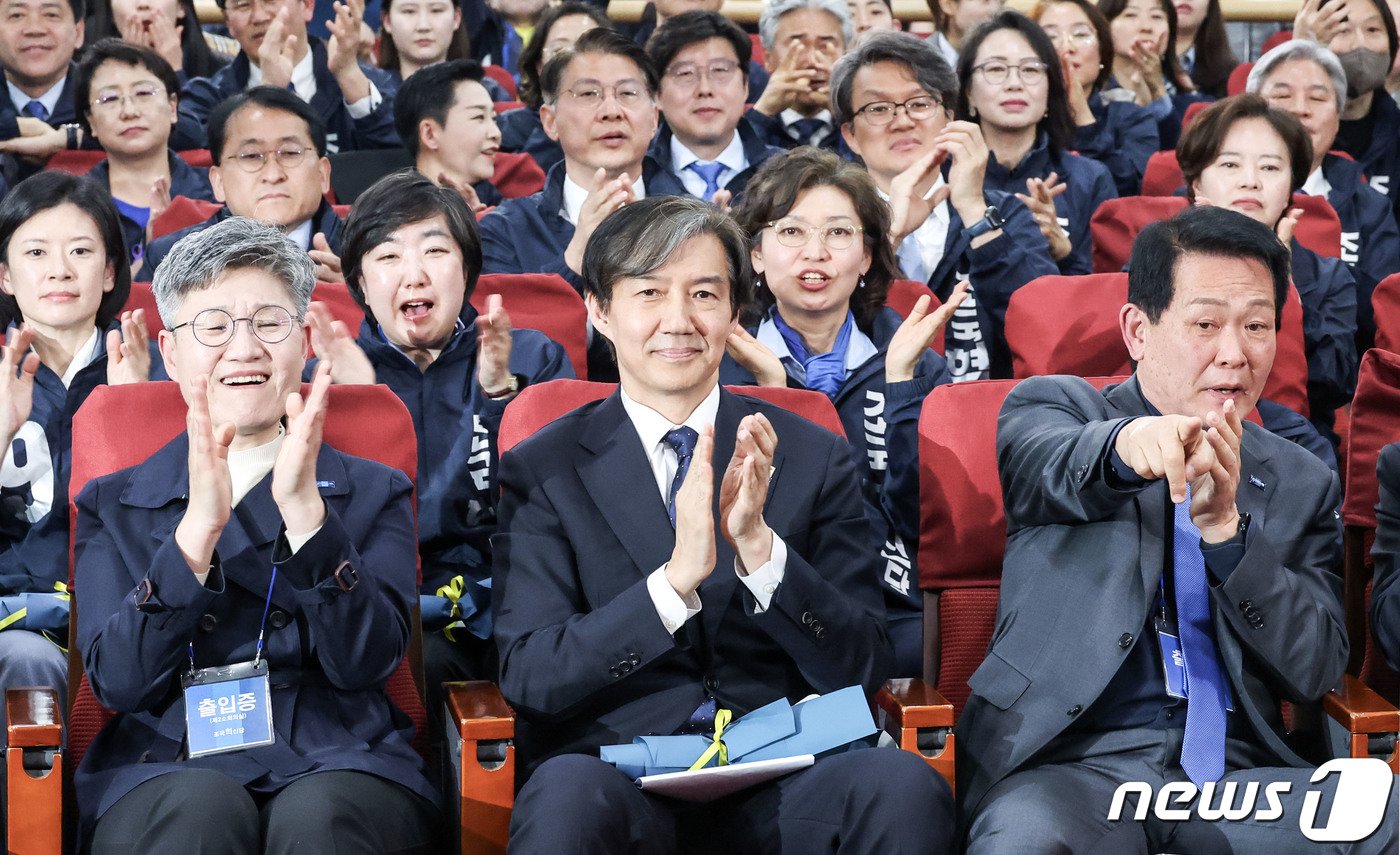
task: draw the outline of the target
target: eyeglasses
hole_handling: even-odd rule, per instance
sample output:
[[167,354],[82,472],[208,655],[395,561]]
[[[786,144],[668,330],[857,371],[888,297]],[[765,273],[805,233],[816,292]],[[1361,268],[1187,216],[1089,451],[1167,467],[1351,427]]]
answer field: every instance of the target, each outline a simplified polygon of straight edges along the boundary
[[275,159],[276,163],[284,169],[290,170],[302,164],[308,151],[304,146],[287,144],[270,152],[254,148],[239,149],[231,158],[242,170],[251,173],[260,172],[266,165],[270,157]]
[[190,327],[195,340],[208,347],[221,347],[233,339],[239,322],[247,321],[254,335],[265,344],[277,344],[287,339],[290,335],[294,325],[301,323],[303,319],[295,316],[286,308],[270,304],[259,309],[249,317],[235,318],[223,309],[213,308],[204,310],[196,314],[192,320],[168,329],[172,333],[184,327]]
[[785,219],[777,221],[767,222],[767,226],[773,229],[774,236],[781,245],[793,248],[806,247],[814,234],[818,235],[822,243],[827,249],[842,250],[850,248],[864,228],[849,222],[841,222],[831,223],[824,226],[812,226],[794,219]]
[[152,85],[142,85],[137,87],[129,93],[125,93],[115,90],[102,90],[92,101],[93,110],[104,111],[111,111],[118,108],[128,98],[136,109],[143,111],[157,104],[167,94],[163,88]]
[[898,111],[902,109],[911,120],[920,121],[933,117],[942,107],[941,101],[933,96],[921,95],[901,102],[883,101],[873,101],[855,111],[854,116],[864,116],[868,123],[875,126],[881,126],[889,124],[893,121]]
[[1038,61],[1030,61],[1015,65],[1011,65],[998,61],[990,61],[974,67],[972,71],[980,74],[987,83],[993,85],[999,85],[1006,82],[1012,69],[1016,71],[1019,80],[1023,85],[1030,86],[1037,85],[1045,80],[1047,69],[1046,64]]
[[1057,29],[1046,29],[1045,34],[1057,48],[1065,46],[1073,47],[1077,45],[1084,46],[1091,45],[1097,41],[1097,35],[1094,30],[1085,27],[1072,29],[1068,31],[1061,31]]
[[650,94],[642,84],[630,80],[612,87],[605,87],[595,84],[584,84],[571,89],[564,90],[577,104],[588,109],[598,109],[603,103],[609,92],[621,107],[631,109],[650,99]]
[[716,60],[703,67],[693,63],[684,63],[673,66],[665,74],[679,90],[695,90],[703,77],[716,87],[724,87],[734,80],[738,69],[738,62],[731,60]]
[[283,4],[284,0],[228,0],[224,5],[225,12],[241,15],[246,15],[251,13],[255,7],[260,5],[270,10],[276,10]]

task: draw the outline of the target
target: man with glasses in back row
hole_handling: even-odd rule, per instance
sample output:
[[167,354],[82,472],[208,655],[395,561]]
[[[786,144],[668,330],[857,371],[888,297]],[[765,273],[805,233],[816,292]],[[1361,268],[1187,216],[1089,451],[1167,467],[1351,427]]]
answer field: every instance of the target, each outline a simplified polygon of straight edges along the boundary
[[307,250],[316,266],[317,281],[342,282],[339,257],[341,221],[324,197],[330,186],[330,164],[326,157],[325,127],[312,107],[287,90],[264,86],[238,94],[219,105],[209,119],[210,149],[214,164],[208,172],[215,197],[226,206],[204,222],[161,237],[149,243],[139,278],[150,282],[163,259],[180,239],[236,215],[249,217],[279,228],[297,245]]

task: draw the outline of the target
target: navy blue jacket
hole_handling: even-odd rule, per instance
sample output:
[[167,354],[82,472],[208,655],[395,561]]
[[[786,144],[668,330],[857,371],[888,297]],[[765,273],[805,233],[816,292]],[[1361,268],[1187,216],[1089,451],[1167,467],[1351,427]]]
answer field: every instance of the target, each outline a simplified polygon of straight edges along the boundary
[[1377,508],[1377,527],[1373,552],[1375,571],[1373,592],[1370,610],[1370,623],[1377,647],[1391,667],[1400,669],[1400,443],[1392,443],[1381,450],[1378,461],[1379,502]]
[[[59,375],[41,363],[36,373],[30,417],[15,435],[4,458],[4,485],[0,490],[0,594],[55,591],[55,584],[69,580],[69,513],[68,490],[71,467],[72,416],[94,389],[107,383],[107,360],[104,331],[97,339],[95,359],[77,372],[70,387],[65,388]],[[166,379],[163,366],[156,343],[149,342],[152,379]],[[115,322],[109,329],[120,329]]]
[[[76,580],[83,597],[76,630],[85,671],[97,700],[117,714],[95,738],[73,779],[85,829],[124,794],[162,773],[195,768],[218,770],[257,794],[272,794],[308,774],[332,770],[360,771],[393,781],[434,803],[438,799],[423,773],[423,759],[411,748],[412,724],[386,697],[385,684],[409,649],[416,592],[415,546],[410,481],[399,471],[321,446],[315,475],[328,512],[322,528],[292,556],[267,474],[236,506],[218,542],[212,572],[201,586],[172,537],[188,506],[188,438],[183,432],[143,464],[91,481],[80,495]],[[185,722],[180,676],[188,669],[191,643],[197,668],[252,659],[274,561],[277,565],[263,654],[270,665],[274,744],[194,759],[185,758]],[[346,591],[335,574],[346,561],[358,580]]]
[[1020,164],[1010,169],[1000,165],[994,154],[990,155],[984,180],[985,188],[1009,194],[1026,193],[1028,178],[1045,178],[1052,172],[1058,173],[1060,182],[1068,189],[1055,199],[1057,218],[1068,234],[1072,245],[1071,253],[1057,263],[1060,273],[1067,275],[1092,274],[1092,247],[1089,228],[1092,215],[1101,203],[1118,195],[1107,167],[1097,161],[1068,152],[1051,155],[1046,134],[1041,134],[1035,145]]
[[[410,411],[418,441],[418,536],[422,567],[422,593],[432,595],[459,575],[468,584],[459,602],[469,629],[479,637],[491,637],[489,580],[491,571],[490,535],[496,531],[498,432],[507,401],[487,399],[476,380],[478,343],[477,312],[467,303],[461,316],[464,326],[425,371],[383,338],[377,326],[365,320],[357,342],[374,365],[377,381],[390,387]],[[535,330],[513,329],[510,369],[523,379],[522,386],[575,375],[562,347]]]
[[[185,236],[198,232],[232,216],[225,205],[205,222],[196,224],[160,237],[150,243],[145,254],[146,262],[138,273],[132,275],[135,281],[152,281],[154,272],[176,243]],[[331,250],[339,256],[341,250],[340,237],[342,221],[329,204],[323,200],[313,218],[312,237],[318,232],[324,234]]]
[[[365,117],[357,119],[351,117],[338,84],[327,66],[327,50],[324,42],[313,37],[309,42],[317,91],[310,103],[325,123],[328,152],[397,147],[401,145],[394,123],[392,103],[398,87],[384,70],[362,63],[360,67],[382,96],[379,105]],[[196,78],[187,83],[180,96],[179,111],[181,122],[196,125],[204,132],[200,135],[205,141],[199,147],[207,147],[207,126],[210,115],[220,102],[245,90],[249,81],[250,64],[246,55],[240,52],[233,61],[209,78]]]
[[[741,172],[730,177],[724,186],[734,195],[730,206],[737,206],[748,182],[763,164],[772,157],[782,153],[783,149],[763,143],[749,123],[741,119],[736,128],[749,166]],[[673,133],[663,118],[659,131],[648,152],[649,157],[684,185],[676,174],[671,155],[671,142]]]
[[[171,181],[169,190],[171,197],[180,196],[207,201],[215,201],[205,168],[197,168],[189,165],[172,150],[168,150],[168,159]],[[146,246],[146,225],[130,219],[120,212],[123,235],[133,266],[144,257]],[[104,159],[87,173],[87,177],[97,181],[110,192],[109,161]]]
[[[926,350],[916,366],[913,379],[887,385],[885,378],[885,360],[888,344],[903,320],[895,310],[884,307],[866,333],[879,352],[850,372],[833,400],[860,473],[867,516],[884,545],[881,551],[881,584],[889,609],[922,610],[922,596],[911,560],[919,541],[919,489],[917,425],[924,399],[933,388],[952,381],[944,358],[931,349]],[[721,365],[720,382],[726,385],[755,385],[755,377],[727,354]],[[785,359],[789,388],[806,388],[801,367]],[[749,333],[757,333],[758,325],[749,325]]]
[[1350,155],[1357,161],[1368,178],[1370,187],[1388,197],[1394,210],[1400,217],[1400,191],[1395,185],[1400,179],[1400,107],[1386,92],[1374,93],[1370,112],[1361,119],[1341,121],[1334,147]]
[[1078,127],[1072,148],[1079,154],[1096,160],[1108,167],[1120,196],[1131,196],[1140,194],[1142,180],[1148,160],[1160,147],[1158,127],[1150,113],[1135,104],[1123,101],[1108,101],[1096,92],[1089,99],[1089,105],[1096,120],[1094,124]]
[[564,160],[563,150],[558,142],[550,138],[543,130],[538,110],[529,106],[505,112],[496,118],[502,134],[500,150],[511,153],[526,152],[547,172]]
[[1345,264],[1340,260],[1320,256],[1295,241],[1292,245],[1292,277],[1303,306],[1303,325],[1308,367],[1308,395],[1311,420],[1325,436],[1332,437],[1333,412],[1348,403],[1354,391],[1359,360],[1356,349],[1356,285]]
[[1371,301],[1374,288],[1385,277],[1400,270],[1400,234],[1389,199],[1364,181],[1361,165],[1351,160],[1330,154],[1323,159],[1323,174],[1331,187],[1327,200],[1337,212],[1341,223],[1341,258],[1348,266],[1357,285],[1357,351],[1362,354],[1373,345],[1375,324]]

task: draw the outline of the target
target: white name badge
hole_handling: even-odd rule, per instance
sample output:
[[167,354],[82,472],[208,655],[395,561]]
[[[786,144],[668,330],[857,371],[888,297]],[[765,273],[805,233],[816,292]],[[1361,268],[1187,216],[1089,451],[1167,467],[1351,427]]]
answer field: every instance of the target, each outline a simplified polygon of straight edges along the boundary
[[183,677],[188,756],[192,758],[271,744],[275,739],[272,724],[267,660],[236,663],[193,671]]

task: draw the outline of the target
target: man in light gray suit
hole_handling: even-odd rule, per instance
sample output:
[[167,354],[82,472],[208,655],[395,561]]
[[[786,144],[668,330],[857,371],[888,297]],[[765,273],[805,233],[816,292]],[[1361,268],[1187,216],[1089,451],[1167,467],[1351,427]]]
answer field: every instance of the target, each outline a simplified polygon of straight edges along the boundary
[[[968,682],[973,692],[959,723],[958,789],[971,853],[1106,852],[1395,852],[1395,786],[1383,765],[1368,779],[1343,774],[1317,786],[1322,806],[1305,824],[1300,817],[1314,764],[1286,739],[1279,702],[1315,703],[1340,680],[1349,651],[1340,599],[1338,479],[1311,454],[1241,418],[1254,409],[1272,365],[1289,270],[1288,251],[1267,228],[1234,212],[1203,206],[1146,229],[1133,246],[1129,292],[1119,323],[1137,371],[1129,381],[1101,392],[1080,378],[1044,377],[1024,381],[1009,395],[998,420],[998,453],[1009,532],[997,621],[989,655]],[[1321,848],[1304,837],[1301,826],[1324,827],[1334,794],[1339,805],[1352,800],[1381,824],[1360,847]],[[1163,815],[1150,795],[1129,797],[1118,821],[1110,820],[1115,794],[1126,781],[1155,796],[1166,785],[1186,794]],[[1236,821],[1202,821],[1231,791],[1235,808],[1255,797],[1259,809]],[[1264,792],[1266,782],[1287,782],[1283,818],[1270,821]]]

